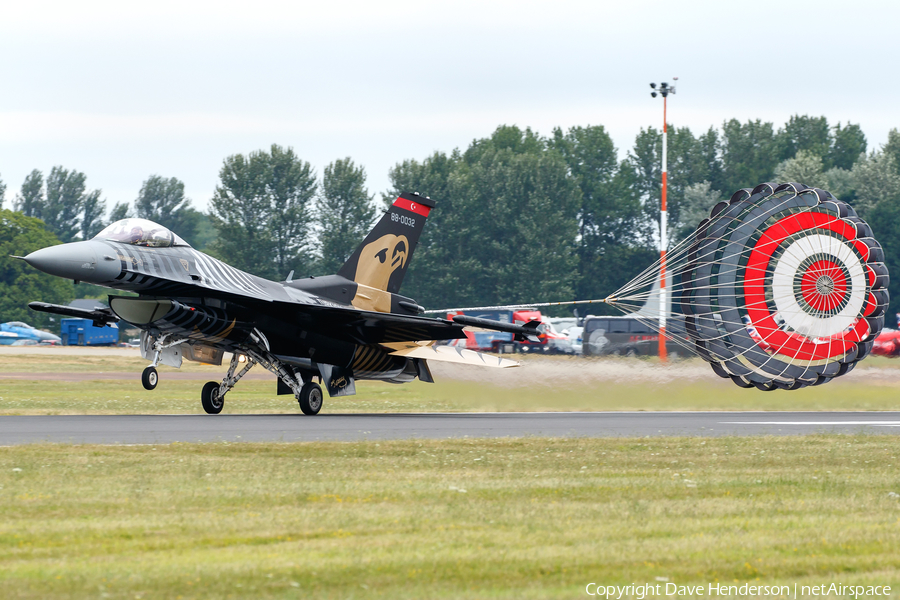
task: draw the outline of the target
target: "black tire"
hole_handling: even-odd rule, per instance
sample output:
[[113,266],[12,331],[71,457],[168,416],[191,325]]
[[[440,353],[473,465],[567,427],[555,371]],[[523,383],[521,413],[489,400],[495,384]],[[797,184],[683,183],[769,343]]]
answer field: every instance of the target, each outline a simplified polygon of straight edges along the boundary
[[300,396],[298,400],[301,409],[304,414],[310,416],[318,414],[322,407],[323,403],[323,395],[321,387],[312,381],[303,385]]
[[212,381],[205,384],[201,393],[201,402],[204,409],[207,414],[219,414],[222,410],[224,406],[224,395],[220,398],[219,391],[220,383]]
[[156,388],[158,383],[158,373],[156,367],[149,366],[143,370],[142,375],[142,383],[143,387],[147,390],[152,390]]

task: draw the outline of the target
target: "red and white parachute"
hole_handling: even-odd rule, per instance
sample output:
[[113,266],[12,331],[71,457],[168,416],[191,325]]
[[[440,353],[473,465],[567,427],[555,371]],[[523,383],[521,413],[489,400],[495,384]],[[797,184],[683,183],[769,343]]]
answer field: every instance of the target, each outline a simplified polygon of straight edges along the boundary
[[870,227],[856,215],[854,209],[828,192],[795,183],[778,184],[764,183],[754,188],[738,190],[727,202],[719,202],[691,235],[666,252],[666,305],[660,310],[660,261],[650,266],[621,289],[604,299],[483,307],[477,309],[502,309],[603,303],[613,305],[657,330],[662,313],[667,319],[667,338],[708,361],[719,376],[732,379],[737,385],[765,390],[793,389],[820,384],[848,372],[869,353],[884,324],[884,313],[889,302],[888,285],[889,277],[882,248],[873,237]]
[[[795,389],[824,382],[848,372],[868,354],[884,323],[884,312],[888,304],[888,274],[881,245],[873,238],[871,229],[850,207],[825,191],[791,183],[779,185],[768,183],[736,192],[729,201],[717,204],[695,232],[670,252],[669,269],[672,275],[672,317],[683,316],[683,330],[675,326],[671,338],[687,343],[721,375],[744,387]],[[608,300],[625,308],[649,297],[648,282],[660,268],[656,264]]]

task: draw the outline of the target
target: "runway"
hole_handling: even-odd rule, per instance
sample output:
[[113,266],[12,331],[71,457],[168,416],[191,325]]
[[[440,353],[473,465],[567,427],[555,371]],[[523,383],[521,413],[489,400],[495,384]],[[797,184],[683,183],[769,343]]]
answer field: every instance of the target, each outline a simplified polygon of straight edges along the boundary
[[816,433],[859,433],[900,434],[900,412],[571,412],[529,413],[323,414],[313,417],[294,414],[254,415],[150,415],[0,416],[0,445],[39,443],[143,444],[182,442],[342,441],[422,438],[426,439],[540,436],[561,437],[593,437],[797,435]]

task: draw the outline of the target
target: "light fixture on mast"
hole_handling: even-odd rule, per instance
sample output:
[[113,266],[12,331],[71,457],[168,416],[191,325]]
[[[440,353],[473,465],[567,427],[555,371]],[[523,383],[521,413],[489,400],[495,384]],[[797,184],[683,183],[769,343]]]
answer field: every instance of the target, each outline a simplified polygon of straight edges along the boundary
[[[651,90],[651,97],[655,98],[660,94],[663,98],[664,107],[663,122],[662,149],[662,177],[660,227],[660,261],[659,324],[659,355],[662,362],[667,362],[667,355],[665,342],[666,338],[666,318],[667,314],[666,273],[667,223],[667,96],[675,93],[676,89],[674,85],[670,85],[666,82],[661,82],[658,87],[656,83],[650,83]],[[674,81],[678,81],[678,77],[673,77]]]

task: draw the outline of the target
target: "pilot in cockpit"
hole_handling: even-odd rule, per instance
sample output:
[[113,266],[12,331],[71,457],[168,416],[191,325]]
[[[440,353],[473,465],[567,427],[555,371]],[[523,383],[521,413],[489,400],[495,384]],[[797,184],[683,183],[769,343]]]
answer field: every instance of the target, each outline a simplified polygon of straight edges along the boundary
[[144,233],[141,227],[136,226],[131,229],[129,237],[130,244],[138,244],[142,241],[144,237]]

